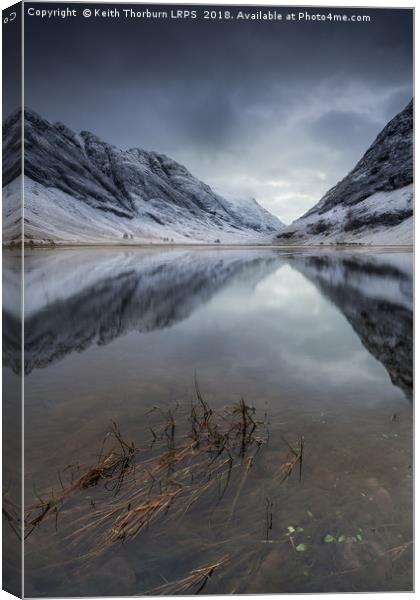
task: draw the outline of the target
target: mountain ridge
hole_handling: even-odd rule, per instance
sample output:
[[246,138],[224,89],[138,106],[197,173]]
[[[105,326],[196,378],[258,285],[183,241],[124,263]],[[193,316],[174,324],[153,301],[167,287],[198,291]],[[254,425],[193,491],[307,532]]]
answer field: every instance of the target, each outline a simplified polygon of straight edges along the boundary
[[412,229],[413,201],[413,99],[407,106],[388,122],[351,171],[325,194],[313,207],[278,234],[276,238],[277,243],[292,244],[348,243],[379,244],[411,244],[413,235]]
[[[123,240],[144,241],[151,239],[166,241],[173,237],[176,241],[241,242],[251,239],[269,242],[282,223],[253,199],[228,200],[191,174],[187,168],[166,155],[138,148],[123,150],[105,142],[92,132],[84,131],[77,134],[62,123],[51,123],[26,106],[24,110],[25,149],[25,236],[36,243],[70,241],[119,241]],[[18,111],[6,119],[3,128],[4,159],[3,168],[3,185],[11,187],[19,174],[20,156],[16,149],[19,138],[22,114]],[[18,219],[9,201],[6,207],[6,222]],[[65,221],[66,205],[70,211],[68,226]],[[11,194],[6,194],[6,200],[17,193],[13,188]],[[77,220],[81,229],[77,233]]]

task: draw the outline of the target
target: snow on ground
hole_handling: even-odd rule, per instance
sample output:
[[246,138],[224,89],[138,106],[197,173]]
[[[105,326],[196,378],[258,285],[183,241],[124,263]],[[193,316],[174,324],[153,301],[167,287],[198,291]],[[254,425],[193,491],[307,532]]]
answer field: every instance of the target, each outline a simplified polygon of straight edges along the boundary
[[215,191],[226,209],[233,214],[239,213],[243,222],[248,223],[250,227],[265,229],[269,224],[273,229],[273,231],[278,231],[286,226],[276,217],[258,203],[254,198],[248,197],[238,197],[226,191],[217,189]]
[[[227,224],[220,230],[210,220],[187,218],[184,210],[177,206],[164,205],[166,224],[160,224],[157,220],[162,213],[161,203],[158,199],[149,201],[144,204],[142,213],[132,219],[125,217],[117,217],[113,213],[99,210],[61,190],[46,187],[25,177],[24,182],[24,199],[25,238],[33,240],[35,244],[129,244],[178,243],[187,244],[216,242],[234,244],[270,243],[271,239],[267,232],[261,233],[249,230],[239,230]],[[21,210],[21,183],[19,177],[3,189],[3,221],[4,243],[19,237]],[[251,211],[253,206],[248,206],[245,210]]]
[[[285,231],[295,231],[297,235],[291,239],[290,243],[307,245],[356,243],[368,245],[411,245],[413,241],[413,217],[409,216],[396,225],[377,225],[367,224],[365,228],[359,228],[353,231],[344,231],[345,222],[352,218],[356,218],[361,221],[374,219],[379,223],[383,218],[401,215],[406,211],[412,211],[413,203],[413,184],[396,190],[387,192],[377,192],[351,208],[338,204],[330,210],[322,214],[313,213],[292,223]],[[325,224],[327,228],[325,232],[317,233],[310,233],[310,227],[321,223]]]

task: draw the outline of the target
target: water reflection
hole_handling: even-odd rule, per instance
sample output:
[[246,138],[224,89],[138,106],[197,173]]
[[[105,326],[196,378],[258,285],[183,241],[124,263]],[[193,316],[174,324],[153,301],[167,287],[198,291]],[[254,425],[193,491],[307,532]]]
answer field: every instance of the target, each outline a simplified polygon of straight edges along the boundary
[[252,287],[259,280],[275,269],[277,264],[275,255],[260,256],[254,253],[182,252],[166,253],[125,253],[115,256],[105,254],[85,254],[81,263],[78,255],[68,255],[47,257],[29,256],[26,261],[26,321],[25,372],[29,373],[35,368],[44,367],[74,351],[81,352],[92,344],[104,345],[131,331],[146,332],[168,328],[188,317],[224,287],[242,280]]
[[[25,289],[25,372],[50,365],[73,352],[82,352],[91,345],[104,345],[131,331],[148,332],[169,328],[189,317],[224,289],[232,286],[241,287],[240,297],[247,298],[258,285],[287,264],[317,286],[321,294],[335,305],[349,322],[368,352],[383,364],[394,384],[411,398],[413,382],[412,353],[413,340],[412,293],[412,262],[410,253],[350,253],[322,252],[291,253],[274,250],[240,250],[147,252],[137,251],[125,252],[83,251],[44,251],[28,253],[25,259],[26,284]],[[4,363],[18,373],[20,368],[19,316],[13,305],[6,305],[4,312]],[[267,290],[267,296],[272,296],[273,290]]]
[[[56,530],[54,519],[37,528],[25,543],[26,591],[31,596],[139,595],[162,584],[162,575],[169,581],[177,581],[201,565],[214,563],[228,552],[235,560],[208,583],[206,593],[353,591],[411,589],[412,494],[411,467],[412,408],[404,396],[411,394],[412,295],[411,254],[396,252],[283,251],[279,249],[119,250],[29,251],[25,258],[26,281],[25,294],[25,492],[30,506],[34,491],[59,493],[58,473],[71,464],[92,465],[112,421],[117,421],[125,437],[141,448],[150,447],[149,410],[158,406],[157,417],[177,406],[177,444],[182,440],[182,424],[188,428],[195,370],[204,395],[215,412],[246,398],[261,419],[268,410],[270,441],[259,453],[243,484],[238,470],[221,501],[215,507],[213,494],[205,495],[179,519],[175,506],[137,539],[118,544],[86,564],[83,542],[68,544],[68,528],[73,522],[65,506]],[[299,435],[305,438],[304,476],[280,485],[278,468],[284,460],[284,439],[294,441]],[[17,328],[18,308],[11,301],[5,305],[6,363],[19,373]],[[108,492],[99,485],[83,492],[74,505],[83,512],[101,504]],[[264,543],[267,497],[273,505],[272,545]],[[307,552],[297,553],[286,536],[288,526],[299,527],[296,544],[308,544]],[[351,536],[351,543],[326,544],[325,535]]]
[[[22,493],[22,457],[21,434],[22,412],[22,383],[17,374],[21,369],[21,341],[22,327],[20,310],[21,306],[21,274],[22,264],[20,250],[11,254],[4,250],[3,257],[3,351],[2,359],[3,367],[2,389],[3,409],[3,552],[4,559],[3,568],[3,583],[6,589],[14,591],[17,595],[21,595],[21,572],[22,558],[21,531],[16,519],[22,509],[21,503]],[[8,367],[12,362],[15,373]],[[11,319],[12,309],[16,315]]]
[[382,363],[387,370],[394,385],[398,386],[408,397],[412,398],[413,382],[413,302],[412,269],[411,261],[406,257],[396,254],[384,257],[357,254],[352,256],[312,256],[305,258],[291,259],[294,266],[318,287],[322,294],[337,306],[349,322],[370,354]]

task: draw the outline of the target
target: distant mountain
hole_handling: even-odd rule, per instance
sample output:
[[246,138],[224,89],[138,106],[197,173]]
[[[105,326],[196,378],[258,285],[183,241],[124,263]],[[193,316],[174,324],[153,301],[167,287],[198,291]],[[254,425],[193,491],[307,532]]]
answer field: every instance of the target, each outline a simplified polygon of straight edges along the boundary
[[[169,241],[182,242],[221,242],[238,243],[271,241],[273,234],[284,226],[281,222],[252,199],[228,199],[214,192],[210,187],[193,176],[186,168],[165,155],[136,148],[121,150],[86,131],[77,134],[61,123],[52,124],[31,110],[25,108],[24,117],[25,147],[25,239],[37,243],[73,243]],[[20,129],[22,116],[20,111],[10,116],[3,124],[3,186],[7,186],[4,192],[4,238],[6,242],[17,238],[20,232],[19,183],[20,162],[19,149]]]
[[413,101],[387,124],[352,171],[334,187],[309,211],[277,235],[276,242],[282,244],[321,244],[354,243],[384,245],[400,245],[413,244]]

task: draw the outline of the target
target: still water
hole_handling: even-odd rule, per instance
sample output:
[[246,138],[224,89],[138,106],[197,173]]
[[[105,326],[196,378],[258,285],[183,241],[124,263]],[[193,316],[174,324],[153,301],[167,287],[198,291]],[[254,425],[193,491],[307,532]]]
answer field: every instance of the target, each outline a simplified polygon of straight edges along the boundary
[[[186,435],[196,379],[204,399],[215,412],[244,399],[269,433],[248,469],[235,473],[221,498],[211,489],[182,511],[175,501],[133,539],[119,540],[98,551],[95,544],[96,529],[80,537],[77,532],[84,514],[118,498],[113,490],[110,498],[101,481],[62,503],[59,514],[41,521],[25,543],[26,596],[120,595],[182,593],[243,593],[412,590],[412,254],[394,251],[303,251],[222,249],[126,250],[38,250],[25,254],[25,468],[27,505],[61,492],[67,465],[94,465],[111,422],[116,422],[124,438],[149,455],[159,415],[173,411],[177,422],[175,445]],[[296,469],[283,481],[282,468],[291,448],[304,438],[301,478]],[[186,580],[195,570],[221,561],[207,578],[177,587],[174,582]],[[6,370],[20,370],[11,334],[5,354]],[[15,307],[6,307],[6,324],[13,319]]]

